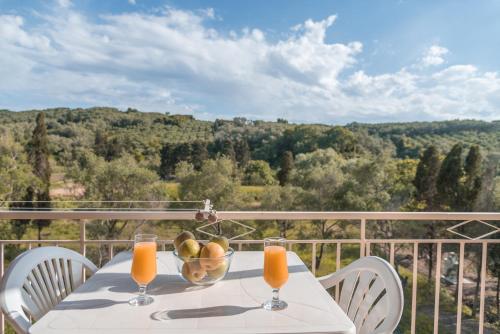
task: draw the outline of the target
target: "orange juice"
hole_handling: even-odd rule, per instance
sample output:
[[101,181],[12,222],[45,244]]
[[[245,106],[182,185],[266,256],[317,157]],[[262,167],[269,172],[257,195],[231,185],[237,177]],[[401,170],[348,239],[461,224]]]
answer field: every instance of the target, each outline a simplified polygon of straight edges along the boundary
[[272,288],[277,289],[284,285],[288,279],[288,269],[286,253],[286,249],[281,246],[266,246],[264,250],[264,279]]
[[142,285],[146,285],[152,281],[155,277],[157,273],[156,252],[157,247],[156,242],[139,242],[134,245],[133,255],[133,259],[131,271],[131,275],[134,280],[137,284]]

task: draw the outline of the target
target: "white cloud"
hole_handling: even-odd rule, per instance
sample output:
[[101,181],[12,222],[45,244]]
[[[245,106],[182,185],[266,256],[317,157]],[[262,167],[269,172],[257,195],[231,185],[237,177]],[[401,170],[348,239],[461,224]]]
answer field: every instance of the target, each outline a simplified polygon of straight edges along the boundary
[[68,8],[72,6],[72,1],[70,0],[57,0],[57,3],[60,7],[64,8]]
[[444,57],[449,51],[448,49],[438,45],[433,45],[427,50],[422,59],[422,65],[425,66],[434,66],[443,64],[445,61]]
[[132,5],[135,5],[136,4],[136,0],[128,0],[128,3]]
[[[320,21],[308,20],[292,28],[289,37],[279,40],[267,37],[264,31],[256,27],[227,32],[210,28],[206,21],[217,19],[213,9],[194,12],[165,8],[153,14],[136,12],[101,16],[98,23],[69,7],[41,17],[42,23],[29,28],[21,16],[0,15],[0,49],[6,50],[0,54],[0,107],[16,109],[70,105],[75,106],[106,105],[122,108],[134,107],[147,111],[189,112],[204,118],[243,116],[256,119],[272,119],[283,117],[296,121],[323,122],[424,120],[450,118],[498,118],[500,79],[497,72],[482,72],[473,65],[453,65],[436,70],[420,71],[416,63],[395,72],[371,75],[356,68],[363,47],[360,42],[340,43],[325,43],[326,30],[335,23],[336,15]],[[435,45],[417,63],[432,65],[443,64],[447,48]]]

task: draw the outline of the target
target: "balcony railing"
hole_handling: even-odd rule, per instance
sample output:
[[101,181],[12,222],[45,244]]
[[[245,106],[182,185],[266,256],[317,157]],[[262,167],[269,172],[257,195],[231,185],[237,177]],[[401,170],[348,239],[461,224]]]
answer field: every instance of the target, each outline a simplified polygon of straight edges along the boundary
[[[304,250],[310,248],[310,254],[302,259],[310,265],[312,273],[316,274],[316,266],[318,246],[326,245],[335,250],[334,262],[336,270],[345,264],[343,253],[349,244],[359,246],[359,257],[374,254],[385,257],[393,265],[398,265],[397,252],[404,252],[407,256],[407,262],[411,275],[411,281],[407,284],[409,296],[406,303],[407,308],[411,310],[409,318],[409,328],[411,333],[421,332],[417,327],[418,278],[423,272],[419,268],[419,247],[432,244],[435,250],[434,285],[433,333],[438,333],[440,326],[440,309],[442,288],[442,260],[444,253],[444,248],[453,245],[458,248],[458,263],[456,291],[456,314],[454,318],[456,333],[469,332],[464,329],[462,323],[465,255],[468,245],[481,248],[479,264],[479,309],[477,319],[477,333],[486,333],[488,329],[485,325],[485,303],[488,259],[488,248],[500,243],[500,239],[494,239],[494,235],[499,232],[500,213],[388,212],[274,212],[252,211],[223,211],[216,213],[219,219],[232,219],[240,221],[252,221],[257,225],[262,221],[348,221],[359,226],[355,231],[360,231],[357,238],[341,239],[287,240],[290,250],[302,249],[300,254],[304,257]],[[109,259],[113,257],[116,247],[131,246],[132,240],[95,240],[87,239],[86,226],[91,220],[158,221],[193,221],[195,211],[127,210],[62,210],[54,209],[50,211],[20,211],[0,210],[0,220],[45,220],[66,220],[79,224],[79,238],[72,240],[0,240],[0,277],[5,271],[5,247],[9,245],[17,245],[29,248],[41,245],[65,245],[78,248],[84,256],[87,252],[87,246],[105,247]],[[451,233],[446,234],[449,238],[430,239],[422,238],[385,238],[369,237],[370,224],[378,221],[411,222],[415,224],[423,223],[446,222],[452,223],[473,221],[486,225],[489,229],[482,237],[470,238],[461,238]],[[238,250],[250,249],[262,244],[262,240],[231,240],[231,244]],[[171,248],[172,240],[160,240],[159,245],[164,249]],[[5,331],[3,315],[1,315],[1,334]],[[338,290],[335,296],[339,297]]]

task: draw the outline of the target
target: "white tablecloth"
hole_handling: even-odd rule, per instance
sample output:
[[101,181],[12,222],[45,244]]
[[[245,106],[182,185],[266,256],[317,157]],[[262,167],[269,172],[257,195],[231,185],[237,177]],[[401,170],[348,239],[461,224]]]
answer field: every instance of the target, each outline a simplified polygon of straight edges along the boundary
[[260,308],[261,303],[271,297],[271,289],[262,278],[263,252],[236,252],[230,270],[225,279],[212,286],[206,287],[197,287],[184,282],[177,273],[172,252],[158,252],[158,275],[147,290],[155,299],[153,304],[141,307],[130,306],[127,301],[136,293],[137,287],[130,277],[131,255],[128,251],[119,254],[60,304],[32,326],[29,332],[46,334],[99,333],[111,334],[118,333],[175,333],[188,334],[209,333],[214,334],[235,333],[355,333],[355,327],[346,315],[316,280],[298,256],[292,252],[287,252],[290,276],[288,282],[281,290],[280,297],[288,303],[288,309],[281,311],[267,311]]

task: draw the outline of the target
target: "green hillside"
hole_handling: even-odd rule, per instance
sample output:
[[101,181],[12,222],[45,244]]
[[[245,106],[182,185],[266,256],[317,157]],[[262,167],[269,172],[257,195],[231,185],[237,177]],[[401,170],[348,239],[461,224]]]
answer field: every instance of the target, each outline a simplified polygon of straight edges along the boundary
[[[426,122],[367,124],[352,123],[345,126],[333,126],[317,124],[288,124],[284,119],[273,122],[236,118],[232,120],[217,120],[213,122],[198,120],[188,115],[169,115],[158,113],[146,113],[131,109],[123,112],[113,108],[96,107],[87,109],[75,109],[61,108],[45,110],[51,151],[58,161],[62,161],[69,151],[79,147],[91,149],[94,145],[97,133],[103,134],[116,150],[129,152],[138,158],[150,161],[153,165],[158,164],[159,154],[162,146],[167,143],[191,143],[197,141],[213,143],[217,140],[229,139],[236,140],[243,138],[248,142],[252,159],[263,159],[276,167],[281,150],[290,150],[295,154],[311,152],[319,148],[331,147],[341,151],[360,150],[375,153],[386,151],[392,156],[398,158],[418,158],[421,150],[430,145],[436,145],[444,154],[457,142],[461,142],[466,146],[479,145],[487,155],[498,155],[500,151],[500,121],[489,122],[472,120],[458,120],[438,122]],[[8,128],[20,143],[26,143],[29,139],[38,110],[15,112],[0,110],[0,127]]]

